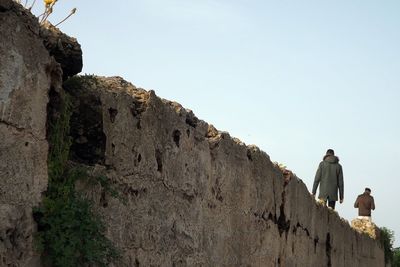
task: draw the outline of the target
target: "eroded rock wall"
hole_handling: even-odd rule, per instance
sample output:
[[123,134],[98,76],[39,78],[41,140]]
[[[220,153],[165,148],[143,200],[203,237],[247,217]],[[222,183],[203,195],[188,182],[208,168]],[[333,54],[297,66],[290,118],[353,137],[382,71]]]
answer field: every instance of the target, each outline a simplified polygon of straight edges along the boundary
[[[76,79],[65,88],[73,95],[74,112],[71,124],[74,129],[73,159],[78,162],[91,165],[95,173],[108,175],[125,199],[125,203],[108,195],[99,188],[90,190],[86,193],[96,201],[98,210],[106,220],[108,227],[108,235],[123,252],[123,259],[117,266],[316,266],[356,266],[369,267],[384,266],[383,252],[376,241],[357,233],[335,213],[315,203],[303,182],[297,179],[285,182],[281,171],[271,163],[268,155],[253,146],[248,146],[196,118],[191,111],[185,109],[176,103],[160,99],[152,90],[148,92],[137,88],[118,77],[108,78],[88,76]],[[97,120],[88,120],[89,113]]]
[[[0,266],[40,266],[40,256],[35,251],[33,245],[33,236],[36,230],[36,225],[32,216],[32,208],[38,205],[42,198],[42,194],[47,188],[48,179],[47,168],[48,144],[46,137],[47,109],[50,90],[55,96],[62,88],[62,78],[64,69],[64,77],[75,74],[79,66],[79,56],[77,52],[80,46],[71,42],[63,48],[62,46],[68,42],[68,37],[62,34],[58,34],[56,29],[46,29],[40,26],[36,18],[20,5],[11,0],[0,0]],[[61,61],[73,54],[75,68],[71,72],[68,65],[62,69],[51,54]]]
[[[375,241],[354,231],[334,213],[316,204],[303,183],[295,178],[286,183],[280,170],[273,165],[267,155],[256,147],[246,145],[196,118],[193,113],[176,103],[161,99],[152,92],[139,89],[120,78],[83,77],[73,79],[66,83],[67,90],[72,95],[74,112],[71,122],[71,134],[74,140],[71,149],[71,161],[93,167],[94,174],[105,174],[117,188],[123,200],[114,198],[98,187],[83,191],[96,202],[96,207],[107,223],[107,234],[122,251],[123,257],[117,266],[326,266],[384,266],[383,251]],[[32,217],[32,207],[37,206],[47,186],[47,164],[48,144],[46,140],[46,118],[57,114],[46,114],[56,102],[62,81],[80,71],[82,64],[79,44],[51,28],[41,29],[36,19],[20,6],[9,0],[0,0],[0,266],[41,266],[40,258],[33,250],[33,236],[36,227]]]
[[0,186],[0,266],[38,266],[40,257],[33,250],[33,234],[35,230],[35,224],[32,217],[32,207],[38,204],[41,198],[41,193],[47,189],[47,161],[48,145],[46,139],[46,125],[48,94],[50,87],[60,87],[62,81],[52,77],[60,77],[61,71],[55,61],[50,57],[39,36],[39,26],[34,17],[25,12],[20,6],[11,1],[0,0]]

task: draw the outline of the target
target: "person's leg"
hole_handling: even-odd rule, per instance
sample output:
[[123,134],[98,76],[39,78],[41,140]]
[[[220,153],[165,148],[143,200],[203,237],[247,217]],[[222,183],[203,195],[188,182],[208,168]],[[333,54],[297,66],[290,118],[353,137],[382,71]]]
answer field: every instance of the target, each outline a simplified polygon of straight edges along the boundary
[[333,208],[331,209],[335,209],[335,207],[336,201],[334,201],[328,200],[328,207]]

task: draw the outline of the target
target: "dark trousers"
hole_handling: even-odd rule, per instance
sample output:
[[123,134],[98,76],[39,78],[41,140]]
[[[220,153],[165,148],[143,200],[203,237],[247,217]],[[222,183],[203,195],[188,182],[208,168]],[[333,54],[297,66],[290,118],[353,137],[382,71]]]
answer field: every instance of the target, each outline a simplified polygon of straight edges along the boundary
[[324,205],[328,204],[329,207],[333,209],[335,209],[335,207],[336,201],[333,201],[329,200],[329,197],[327,200],[321,199],[323,201]]
[[336,201],[330,201],[328,198],[328,206],[332,208],[332,209],[336,209],[335,208]]

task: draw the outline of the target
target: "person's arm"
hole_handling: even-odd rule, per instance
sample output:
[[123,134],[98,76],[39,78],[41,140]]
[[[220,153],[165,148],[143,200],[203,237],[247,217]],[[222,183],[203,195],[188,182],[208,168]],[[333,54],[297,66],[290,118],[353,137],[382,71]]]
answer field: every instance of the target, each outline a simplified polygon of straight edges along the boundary
[[358,196],[354,204],[354,208],[358,208],[359,206],[359,198],[361,197]]
[[322,173],[321,169],[322,161],[319,165],[319,166],[316,173],[314,181],[312,190],[312,194],[315,195],[319,184],[320,182]]
[[374,199],[375,198],[371,197],[372,198],[371,207],[372,210],[375,210],[375,206]]
[[339,163],[339,168],[338,181],[339,191],[340,203],[342,203],[344,198],[344,185],[343,172],[342,167]]

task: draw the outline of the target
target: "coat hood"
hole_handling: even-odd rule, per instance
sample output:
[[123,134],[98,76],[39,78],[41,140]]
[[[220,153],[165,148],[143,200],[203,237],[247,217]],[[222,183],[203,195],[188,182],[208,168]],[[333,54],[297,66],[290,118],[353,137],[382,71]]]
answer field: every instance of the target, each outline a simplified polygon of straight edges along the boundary
[[329,155],[325,155],[323,158],[324,161],[331,163],[337,163],[339,162],[339,158],[337,156]]

